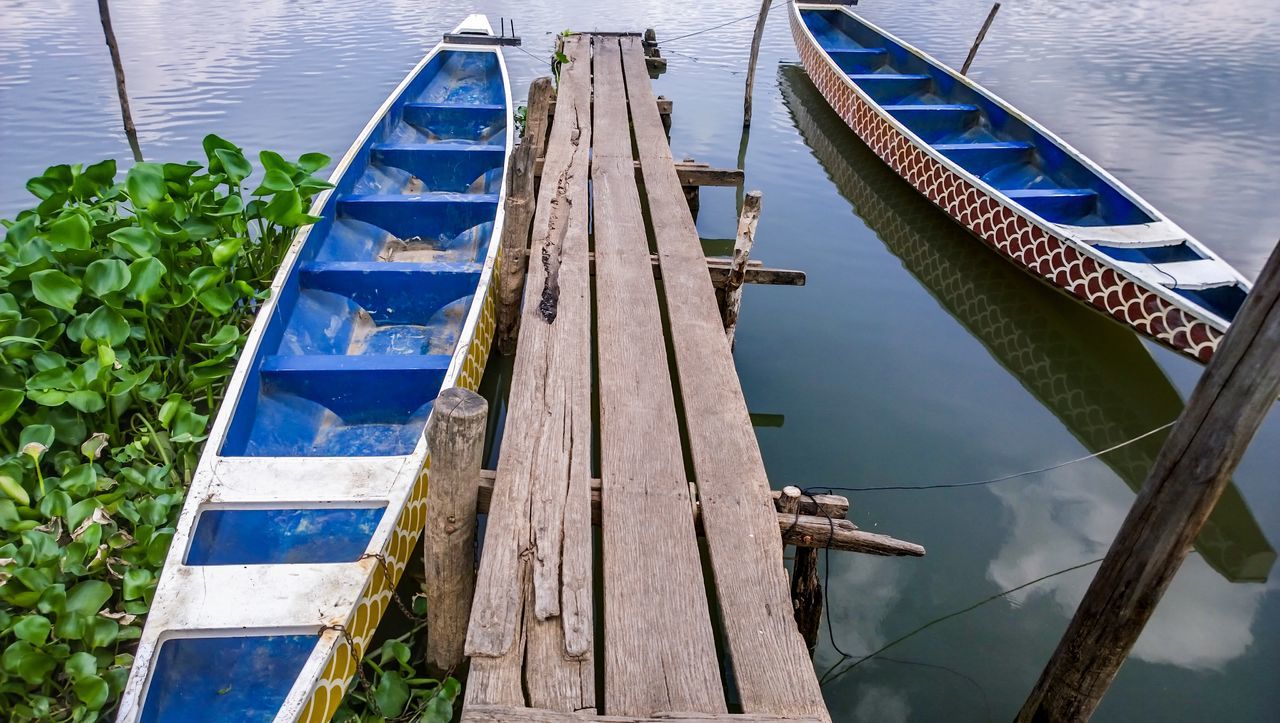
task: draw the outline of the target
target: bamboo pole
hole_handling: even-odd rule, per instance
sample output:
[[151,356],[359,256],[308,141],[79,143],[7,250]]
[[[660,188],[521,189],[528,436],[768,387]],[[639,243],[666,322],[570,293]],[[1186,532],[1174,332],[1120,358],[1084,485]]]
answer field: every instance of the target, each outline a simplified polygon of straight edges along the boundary
[[970,49],[965,61],[960,71],[962,75],[967,75],[979,47],[983,41],[1001,6],[1000,2],[995,2]]
[[752,99],[756,68],[763,32],[765,28],[769,9],[773,0],[762,0],[761,8],[757,19],[752,42],[745,89],[743,127],[750,126],[752,118]]
[[1092,715],[1188,552],[1248,446],[1280,392],[1280,250],[1277,246],[1201,379],[1156,460],[1149,475],[1058,646],[1016,719],[1022,723],[1085,720]]
[[108,0],[98,0],[99,15],[105,38],[111,56],[124,129],[135,161],[139,162],[143,161],[143,157],[132,117],[126,88],[124,71],[121,57],[111,23]]
[[475,480],[481,470],[488,406],[484,398],[468,390],[454,387],[445,390],[436,398],[426,432],[430,457],[427,515],[424,536],[425,590],[427,601],[426,663],[430,674],[438,677],[456,669],[464,661],[464,646],[476,581],[475,551],[478,492]]

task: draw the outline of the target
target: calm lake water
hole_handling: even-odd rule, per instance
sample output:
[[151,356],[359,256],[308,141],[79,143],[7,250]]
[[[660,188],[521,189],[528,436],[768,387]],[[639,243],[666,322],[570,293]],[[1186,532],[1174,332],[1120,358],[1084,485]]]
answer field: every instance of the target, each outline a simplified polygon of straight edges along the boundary
[[[758,432],[774,485],[839,486],[917,485],[978,480],[1080,457],[1156,427],[1176,416],[1202,368],[1138,338],[1033,281],[986,251],[886,170],[833,115],[799,69],[781,3],[770,20],[757,78],[755,119],[745,154],[747,185],[766,195],[756,254],[768,264],[807,270],[805,288],[752,288],[747,294],[735,355],[751,409],[785,419]],[[1084,4],[1055,0],[1005,2],[971,74],[1091,156],[1250,276],[1257,274],[1280,229],[1280,60],[1280,5],[1273,0],[1209,3],[1174,0]],[[641,0],[617,4],[568,0],[547,8],[525,3],[394,0],[379,2],[133,0],[112,6],[137,126],[148,159],[198,158],[200,137],[214,131],[252,149],[341,154],[378,104],[429,47],[468,10],[514,18],[528,53],[507,51],[517,99],[545,66],[555,31],[656,27],[662,40],[753,12],[756,2]],[[1160,444],[1153,441],[1042,475],[966,489],[850,493],[858,525],[925,544],[930,554],[921,561],[833,555],[829,571],[832,636],[825,633],[816,664],[824,672],[845,653],[862,656],[926,623],[1017,586],[1103,556]],[[1273,720],[1280,701],[1280,596],[1271,545],[1280,544],[1280,414],[1273,414],[1252,446],[1230,489],[1099,711],[1097,720]],[[1096,567],[1088,567],[1049,578],[930,628],[824,686],[836,720],[1009,720],[1049,656]],[[129,157],[94,2],[0,0],[0,217],[29,205],[23,182],[53,163]],[[742,83],[752,23],[747,21],[665,46],[672,67],[656,88],[675,101],[674,151],[722,167],[738,164]],[[990,5],[958,0],[865,0],[861,11],[888,29],[958,66]],[[730,238],[735,226],[735,192],[708,188],[698,223],[704,238]]]

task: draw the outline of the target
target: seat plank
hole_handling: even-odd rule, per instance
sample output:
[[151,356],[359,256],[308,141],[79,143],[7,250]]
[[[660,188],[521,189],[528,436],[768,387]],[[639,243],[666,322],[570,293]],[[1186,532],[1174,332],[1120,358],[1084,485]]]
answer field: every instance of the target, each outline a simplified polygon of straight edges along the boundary
[[608,220],[595,225],[595,255],[601,463],[601,520],[604,584],[604,685],[606,714],[647,716],[662,710],[726,711],[701,566],[660,313],[634,167],[621,57],[617,38],[601,37],[594,44],[595,101],[591,175],[595,218]]
[[687,208],[650,87],[640,42],[623,38],[622,50],[632,116],[651,216],[656,219],[655,234],[685,415],[696,422],[688,425],[689,446],[702,507],[702,516],[727,644],[744,712],[829,718],[808,653],[793,619],[775,513],[761,456],[717,308],[697,230]]
[[468,704],[532,705],[566,712],[595,707],[592,649],[590,470],[591,449],[590,328],[588,249],[588,180],[591,133],[589,55],[575,46],[587,43],[583,38],[567,38],[572,60],[561,68],[560,109],[553,124],[546,168],[547,190],[540,196],[535,216],[529,269],[505,432],[467,642],[472,665],[466,700]]

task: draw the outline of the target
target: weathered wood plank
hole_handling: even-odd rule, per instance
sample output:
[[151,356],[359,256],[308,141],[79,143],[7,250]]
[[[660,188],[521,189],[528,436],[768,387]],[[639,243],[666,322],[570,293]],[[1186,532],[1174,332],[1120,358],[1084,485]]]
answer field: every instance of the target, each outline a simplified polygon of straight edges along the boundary
[[[560,112],[553,123],[544,189],[537,203],[522,321],[494,500],[478,580],[466,650],[474,658],[467,703],[512,703],[511,683],[522,684],[521,668],[538,671],[540,706],[572,711],[593,703],[590,669],[591,601],[590,459],[591,453],[589,278],[587,260],[589,146],[591,141],[590,64],[578,54],[560,70]],[[588,41],[575,36],[564,41],[571,50]]]
[[[802,495],[799,504],[799,511],[802,515],[826,518],[843,519],[847,517],[849,502],[846,497],[832,494]],[[496,474],[493,470],[481,470],[478,479],[478,512],[487,513],[490,505]],[[593,518],[598,524],[598,518],[601,490],[601,481],[594,477],[591,481],[592,509]],[[781,491],[773,490],[770,495],[781,514],[782,508],[780,501]]]
[[[656,100],[656,105],[660,115],[670,115],[673,111],[673,101],[660,95]],[[551,113],[554,114],[555,110],[555,101],[553,100],[551,104]],[[593,33],[591,34],[599,36],[599,33]]]
[[604,710],[610,714],[645,715],[671,709],[719,712],[726,710],[681,451],[681,441],[667,361],[657,294],[650,267],[646,232],[635,175],[621,59],[616,38],[597,38],[594,45],[595,111],[591,175],[595,217],[608,222],[595,224],[595,261],[600,420],[601,520],[604,585]]
[[680,723],[819,723],[819,719],[755,714],[716,714],[673,712],[664,712],[645,717],[610,715],[597,715],[589,713],[570,713],[497,705],[468,706],[461,719],[466,723],[508,723],[512,721],[521,721],[527,723],[670,723],[674,721]]
[[[702,186],[741,187],[744,182],[744,171],[739,169],[713,168],[705,164],[676,162],[675,167],[682,186],[688,186],[693,187]],[[544,158],[538,158],[534,165],[534,176],[541,176],[544,163]],[[635,167],[639,168],[638,162]]]
[[[807,280],[805,272],[796,270],[778,269],[766,267],[759,260],[748,260],[744,275],[744,283],[750,284],[804,286]],[[713,285],[719,287],[728,279],[732,269],[732,260],[718,257],[707,257],[707,266]],[[656,255],[651,255],[650,259],[655,279],[661,279],[661,268]],[[592,274],[594,274],[594,253],[588,257],[592,265]]]
[[688,425],[689,445],[702,506],[703,521],[727,643],[743,708],[746,712],[809,716],[830,720],[804,642],[795,628],[780,541],[774,530],[778,521],[769,497],[770,489],[708,275],[697,231],[688,213],[661,122],[657,114],[639,43],[622,38],[623,57],[637,144],[652,217],[662,222],[655,224],[656,244],[662,268],[664,292],[670,312],[671,335],[686,418],[698,421]]
[[547,107],[556,93],[549,77],[541,77],[534,80],[530,87],[524,139],[512,153],[507,173],[507,195],[505,199],[500,272],[498,279],[498,314],[496,334],[499,349],[506,355],[514,352],[520,317],[520,300],[524,284],[530,229],[535,209],[535,190],[533,162],[543,154],[547,138]]

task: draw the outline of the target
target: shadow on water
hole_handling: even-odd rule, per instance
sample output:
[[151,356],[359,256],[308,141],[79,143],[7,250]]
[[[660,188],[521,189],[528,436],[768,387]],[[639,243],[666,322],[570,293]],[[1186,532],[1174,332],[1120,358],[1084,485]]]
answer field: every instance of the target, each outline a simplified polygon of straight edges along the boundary
[[[1172,421],[1184,409],[1180,396],[1136,336],[1130,331],[1019,270],[990,251],[885,166],[837,116],[799,66],[782,65],[779,72],[783,98],[806,144],[856,213],[925,288],[1007,370],[1091,452],[1109,448]],[[1196,549],[1214,569],[1231,582],[1265,582],[1277,556],[1234,483],[1227,488],[1196,542]],[[1165,436],[1157,435],[1100,457],[1135,492],[1141,487]]]

